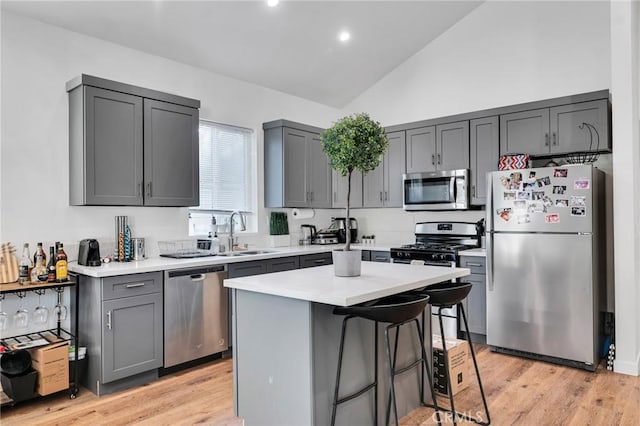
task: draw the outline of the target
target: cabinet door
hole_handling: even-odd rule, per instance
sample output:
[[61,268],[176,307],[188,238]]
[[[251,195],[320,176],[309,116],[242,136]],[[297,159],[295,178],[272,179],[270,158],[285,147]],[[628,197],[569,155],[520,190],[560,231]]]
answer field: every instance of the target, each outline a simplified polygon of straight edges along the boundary
[[102,376],[104,384],[110,382],[161,367],[163,363],[163,311],[162,294],[156,293],[104,301],[102,305],[103,313]]
[[390,252],[388,251],[371,251],[370,256],[370,260],[376,262],[390,263]]
[[487,192],[486,183],[486,173],[497,170],[499,159],[499,130],[498,125],[499,121],[498,116],[493,116],[470,121],[470,159],[471,205],[485,205]]
[[387,153],[385,154],[384,173],[384,191],[383,198],[385,207],[402,207],[403,203],[403,185],[402,176],[405,172],[405,132],[401,131],[388,134],[389,146]]
[[308,198],[306,162],[307,158],[307,144],[310,136],[307,132],[286,128],[284,130],[284,188],[284,207],[308,207]]
[[266,261],[266,272],[268,273],[286,271],[292,270],[299,269],[299,256],[291,256],[289,257],[279,258],[273,259]]
[[307,147],[307,189],[309,193],[309,206],[316,208],[331,208],[332,204],[332,190],[331,179],[332,175],[328,158],[323,151],[319,135],[315,134],[310,134]]
[[369,172],[363,176],[363,207],[383,207],[383,198],[385,179],[384,166],[385,160],[385,156],[383,155],[380,160],[379,166],[374,170]]
[[306,268],[319,266],[332,264],[332,253],[331,252],[327,253],[320,253],[316,254],[304,255],[300,256],[300,268]]
[[549,116],[549,108],[533,110],[502,115],[500,117],[500,155],[514,153],[528,153],[534,155],[544,155],[550,153]]
[[466,309],[469,332],[486,336],[486,279],[485,275],[472,274],[464,279],[473,284],[467,299],[467,304]]
[[75,161],[86,161],[85,170],[85,190],[84,204],[93,205],[143,205],[142,191],[143,173],[143,102],[141,97],[90,87],[85,87],[85,159],[79,159]]
[[234,263],[228,265],[228,278],[235,278],[255,275],[267,273],[267,261],[250,261],[246,262]]
[[427,172],[436,170],[436,129],[434,125],[422,128],[409,130],[406,131],[406,173]]
[[[341,176],[335,169],[332,173],[333,198],[332,207],[335,208],[346,208],[347,200],[348,180],[346,176]],[[363,180],[362,173],[358,171],[353,171],[351,179],[351,185],[350,208],[359,208],[363,206]]]
[[144,147],[145,205],[154,206],[199,206],[199,138],[198,134],[199,122],[197,109],[154,100],[144,99]]
[[371,251],[367,250],[362,250],[361,253],[361,260],[364,261],[370,261],[371,259]]
[[[598,101],[586,102],[550,108],[551,148],[551,152],[555,154],[564,154],[574,152],[604,150],[608,150],[608,100],[599,100]],[[583,122],[594,126],[596,130],[593,134],[593,141],[587,126],[580,128]],[[599,147],[598,141],[599,134]]]
[[436,161],[438,170],[444,170],[469,169],[469,121],[462,121],[460,122],[450,123],[436,126]]

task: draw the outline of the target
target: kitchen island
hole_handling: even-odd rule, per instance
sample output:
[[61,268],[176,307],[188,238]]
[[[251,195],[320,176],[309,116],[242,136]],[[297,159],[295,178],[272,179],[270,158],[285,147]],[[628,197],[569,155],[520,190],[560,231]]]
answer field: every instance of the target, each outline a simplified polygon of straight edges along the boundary
[[[234,406],[236,414],[244,419],[246,425],[329,425],[335,379],[342,317],[332,314],[334,306],[349,306],[469,275],[469,269],[428,266],[363,262],[361,276],[348,278],[334,276],[333,265],[225,280],[224,285],[233,290],[233,312]],[[373,380],[373,364],[374,324],[366,320],[356,319],[349,322],[345,344],[340,394],[347,394]],[[337,424],[373,424],[373,391],[364,396],[342,404],[337,411]],[[396,377],[396,395],[400,417],[419,406],[419,368]],[[383,423],[388,387],[384,353],[383,326],[379,330],[379,422]],[[400,333],[398,366],[418,358],[420,349],[416,335],[404,329]],[[425,336],[429,336],[431,327],[426,327]]]

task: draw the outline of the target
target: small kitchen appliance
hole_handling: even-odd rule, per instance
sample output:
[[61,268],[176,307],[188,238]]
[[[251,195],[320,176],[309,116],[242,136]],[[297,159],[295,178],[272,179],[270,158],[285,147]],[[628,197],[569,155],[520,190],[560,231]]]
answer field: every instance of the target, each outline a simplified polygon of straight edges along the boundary
[[146,259],[145,244],[145,238],[131,238],[131,244],[132,260],[137,261]]
[[79,265],[88,266],[101,266],[101,260],[98,241],[95,239],[82,239],[79,244],[78,263]]
[[303,245],[309,245],[313,243],[313,241],[316,237],[317,232],[316,231],[316,227],[313,225],[308,224],[305,224],[301,225],[301,235],[300,244]]
[[[346,243],[346,218],[342,217],[333,218],[332,224],[329,229],[332,230],[336,230],[336,235],[339,243]],[[350,218],[351,241],[352,243],[356,242],[357,236],[357,220],[354,218]]]
[[312,244],[323,245],[338,244],[338,240],[337,231],[330,228],[324,230],[320,230],[315,234],[315,238],[313,239]]
[[469,169],[462,169],[458,170],[450,170],[431,172],[403,174],[403,209],[409,211],[434,210],[464,210],[469,208]]

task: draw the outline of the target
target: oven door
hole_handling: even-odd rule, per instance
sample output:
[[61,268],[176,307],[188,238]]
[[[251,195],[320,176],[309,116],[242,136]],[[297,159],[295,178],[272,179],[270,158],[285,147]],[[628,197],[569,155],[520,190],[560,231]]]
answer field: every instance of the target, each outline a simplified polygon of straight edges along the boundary
[[403,174],[403,208],[408,211],[427,210],[449,210],[464,209],[468,208],[467,186],[468,174],[468,170],[464,170],[443,171],[424,173]]

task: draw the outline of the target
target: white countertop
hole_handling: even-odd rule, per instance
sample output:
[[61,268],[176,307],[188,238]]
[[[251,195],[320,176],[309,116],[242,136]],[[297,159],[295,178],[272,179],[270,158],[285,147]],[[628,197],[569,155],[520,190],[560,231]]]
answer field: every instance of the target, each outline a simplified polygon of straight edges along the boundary
[[[212,256],[188,259],[177,259],[161,257],[145,259],[141,261],[121,262],[110,262],[97,267],[82,266],[75,262],[69,262],[68,269],[72,272],[88,276],[100,278],[105,277],[185,268],[226,264],[291,256],[329,252],[336,248],[342,248],[343,244],[335,245],[315,245],[269,248],[259,248],[270,252],[253,255],[231,256]],[[389,247],[377,245],[359,245],[352,245],[352,248],[363,250],[372,250],[389,251]],[[255,249],[249,247],[250,251]]]
[[471,249],[458,252],[458,255],[463,256],[465,256],[486,257],[486,249],[484,248],[473,248],[475,249]]
[[362,272],[360,277],[335,277],[333,265],[314,267],[312,273],[307,269],[302,269],[224,280],[224,286],[230,288],[338,306],[348,306],[407,291],[469,275],[470,269],[371,262],[362,262]]

